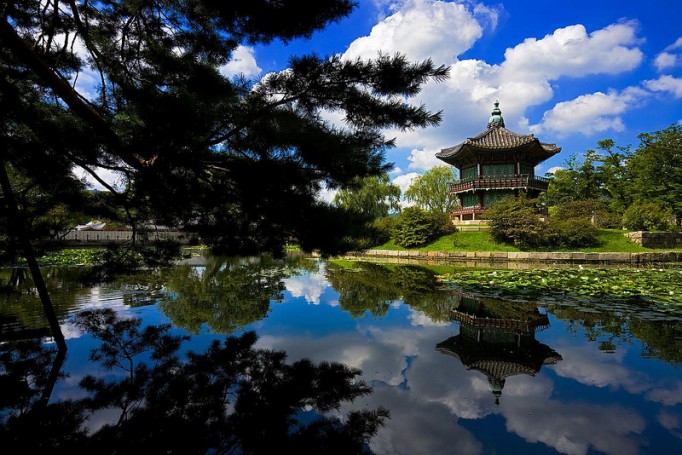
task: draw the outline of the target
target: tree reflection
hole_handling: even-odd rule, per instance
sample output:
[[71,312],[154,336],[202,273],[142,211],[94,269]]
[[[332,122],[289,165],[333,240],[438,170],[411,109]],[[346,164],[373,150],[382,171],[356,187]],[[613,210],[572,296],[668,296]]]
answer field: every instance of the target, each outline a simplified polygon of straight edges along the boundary
[[291,258],[286,261],[278,261],[266,256],[250,258],[224,258],[212,256],[207,259],[205,268],[192,267],[188,265],[173,267],[164,276],[164,283],[170,297],[160,303],[160,307],[176,326],[184,328],[193,333],[197,334],[203,324],[207,324],[213,332],[228,334],[265,317],[269,311],[271,301],[281,302],[285,288],[284,279],[298,273],[304,268],[313,266],[314,262]]
[[[91,354],[91,360],[100,363],[102,371],[85,377],[79,384],[89,395],[85,398],[57,401],[42,408],[36,398],[50,375],[49,353],[35,342],[2,346],[1,364],[3,391],[12,391],[0,403],[0,446],[18,448],[27,453],[37,450],[78,453],[270,453],[274,450],[285,453],[370,453],[367,443],[389,415],[385,409],[352,412],[343,420],[332,413],[343,403],[372,392],[364,382],[355,380],[361,371],[336,363],[313,363],[306,359],[287,364],[286,353],[253,348],[257,338],[253,332],[215,342],[203,353],[190,352],[184,361],[176,355],[185,338],[169,334],[169,326],[140,327],[140,320],[121,320],[110,309],[80,314],[76,322],[102,342]],[[104,425],[96,428],[88,423],[105,415],[110,417]]]
[[590,307],[586,308],[577,306],[549,305],[553,315],[567,323],[569,330],[576,332],[581,329],[589,341],[597,342],[600,350],[607,352],[613,352],[617,350],[619,345],[631,344],[634,338],[642,343],[642,356],[657,358],[669,363],[682,366],[682,325],[677,319],[665,320],[665,315],[657,315],[656,319],[648,319],[640,313],[646,312],[646,308],[638,306],[627,307],[621,303],[617,310],[607,311],[600,311]]
[[453,293],[440,289],[436,273],[428,268],[416,266],[392,266],[358,262],[349,267],[336,263],[329,263],[326,268],[326,277],[335,290],[339,293],[339,305],[354,317],[362,316],[366,311],[375,316],[382,316],[386,314],[392,302],[401,299],[406,304],[424,313],[435,321],[449,321],[449,311],[453,303]]

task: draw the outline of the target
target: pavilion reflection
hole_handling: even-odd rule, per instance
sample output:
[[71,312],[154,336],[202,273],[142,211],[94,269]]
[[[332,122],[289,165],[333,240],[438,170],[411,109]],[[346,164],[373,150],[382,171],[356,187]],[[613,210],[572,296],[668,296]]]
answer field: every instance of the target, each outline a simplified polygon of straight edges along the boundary
[[561,355],[548,346],[536,340],[536,333],[548,328],[550,324],[548,317],[533,304],[487,298],[458,292],[459,305],[451,311],[451,319],[459,323],[460,333],[436,345],[436,349],[440,352],[458,358],[467,369],[480,371],[487,377],[497,405],[507,378],[513,376],[523,374],[534,376],[539,372],[543,365],[555,364],[562,359]]

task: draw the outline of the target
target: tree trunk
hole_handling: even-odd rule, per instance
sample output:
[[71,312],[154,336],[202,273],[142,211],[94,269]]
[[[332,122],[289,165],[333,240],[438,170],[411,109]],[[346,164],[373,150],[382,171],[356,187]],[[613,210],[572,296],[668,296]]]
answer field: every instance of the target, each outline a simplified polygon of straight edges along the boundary
[[8,224],[10,236],[17,239],[23,252],[37,290],[46,316],[53,336],[60,351],[66,351],[67,347],[45,283],[35,256],[34,251],[27,234],[25,230],[24,217],[17,205],[3,159],[0,163],[0,186],[2,190],[7,208],[8,218]]

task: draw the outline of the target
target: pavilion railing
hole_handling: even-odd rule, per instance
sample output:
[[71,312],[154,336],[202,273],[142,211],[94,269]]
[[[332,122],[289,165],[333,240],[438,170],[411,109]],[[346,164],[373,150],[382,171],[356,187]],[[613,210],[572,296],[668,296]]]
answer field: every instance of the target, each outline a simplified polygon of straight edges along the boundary
[[454,210],[450,213],[452,217],[453,216],[458,216],[464,214],[482,214],[485,210],[485,208],[478,206],[474,206],[470,207],[465,207]]
[[482,176],[460,180],[455,182],[450,185],[450,191],[456,193],[467,191],[471,191],[479,189],[503,189],[526,188],[537,189],[543,191],[548,189],[549,179],[543,177],[526,175],[517,175],[503,176]]

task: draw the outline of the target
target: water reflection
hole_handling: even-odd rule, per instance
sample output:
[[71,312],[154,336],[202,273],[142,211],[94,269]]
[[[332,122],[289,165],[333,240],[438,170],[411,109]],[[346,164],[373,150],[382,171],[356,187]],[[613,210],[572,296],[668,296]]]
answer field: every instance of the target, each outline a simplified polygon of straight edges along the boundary
[[425,313],[432,321],[445,322],[450,320],[450,310],[457,300],[456,294],[442,291],[435,272],[425,267],[413,266],[395,266],[391,267],[370,263],[356,263],[351,267],[341,264],[331,264],[326,265],[325,272],[327,280],[338,294],[340,307],[356,318],[368,313],[374,316],[384,316],[392,303],[400,300],[416,310]]
[[[121,277],[118,281],[95,285],[74,284],[70,271],[53,271],[50,282],[69,334],[69,354],[63,370],[70,376],[58,381],[46,414],[34,424],[74,429],[73,419],[84,419],[85,435],[68,436],[98,450],[116,431],[132,441],[115,446],[132,451],[132,446],[167,435],[169,442],[184,438],[203,449],[206,439],[217,438],[216,427],[183,423],[192,416],[208,419],[232,434],[240,429],[235,422],[195,408],[197,402],[217,400],[207,389],[218,367],[217,379],[225,377],[225,336],[254,330],[259,337],[250,345],[240,336],[231,336],[228,343],[250,346],[246,357],[250,363],[262,353],[286,351],[289,366],[302,359],[315,366],[338,363],[359,374],[352,378],[372,386],[374,392],[341,402],[330,414],[304,400],[288,407],[268,392],[267,399],[282,409],[295,409],[292,415],[272,422],[282,428],[286,422],[319,436],[318,430],[301,428],[325,417],[342,419],[337,424],[350,425],[342,416],[371,409],[391,409],[391,419],[382,419],[375,436],[363,440],[361,449],[381,454],[450,453],[561,453],[581,455],[595,451],[614,454],[675,453],[682,447],[682,386],[680,321],[675,313],[652,315],[648,309],[606,299],[588,304],[564,299],[526,303],[501,299],[479,294],[466,296],[456,289],[442,287],[437,276],[445,270],[421,267],[342,262],[207,258],[198,266]],[[72,317],[84,308],[113,308],[119,318],[135,316],[143,321],[137,330],[143,335],[146,327],[168,322],[174,326],[164,334],[189,338],[173,356],[153,358],[149,349],[135,357],[147,372],[129,380],[130,369],[103,369],[105,359],[126,364],[124,357],[108,357],[101,351],[99,362],[87,362],[89,348],[101,346],[82,324],[76,326]],[[24,307],[12,299],[31,300],[29,284],[1,296],[13,311],[0,308],[1,315],[31,322],[31,317],[12,313]],[[505,380],[500,403],[496,405],[487,376],[467,368],[475,364],[494,378]],[[265,437],[257,423],[270,418],[250,416],[246,407],[235,408],[234,399],[222,409],[228,414],[242,411],[261,439]],[[17,425],[0,432],[0,438],[29,437],[29,420],[17,420]],[[462,361],[448,357],[433,347],[449,343]],[[286,380],[277,391],[296,396],[296,384]],[[253,387],[253,407],[259,413],[266,407]],[[171,345],[149,335],[157,349]],[[165,396],[178,389],[192,396]],[[500,320],[513,326],[499,333]],[[2,418],[20,411],[6,407]],[[267,378],[269,368],[252,370]],[[169,371],[185,376],[175,381]],[[303,379],[300,387],[315,386]],[[185,371],[186,364],[198,371]],[[37,403],[43,391],[32,398]],[[159,450],[168,448],[161,440]]]
[[314,270],[318,263],[299,257],[291,257],[285,261],[263,256],[255,258],[234,258],[208,257],[203,267],[193,267],[189,265],[181,265],[166,272],[163,277],[167,297],[160,302],[160,307],[175,325],[196,334],[205,323],[215,333],[229,334],[265,317],[270,309],[270,304],[281,302],[285,279],[306,270]]
[[458,358],[467,369],[479,371],[487,377],[492,392],[498,405],[507,377],[523,374],[535,377],[543,365],[555,364],[562,359],[561,355],[548,346],[539,342],[535,338],[536,332],[549,328],[550,324],[547,315],[541,313],[535,304],[522,303],[483,298],[463,293],[455,293],[459,298],[459,305],[452,309],[452,318],[459,323],[460,333],[436,345],[436,349],[442,353]]
[[43,397],[54,385],[52,362],[53,352],[35,340],[0,345],[0,379],[4,398],[0,403],[0,446],[28,453],[38,450],[78,453],[261,453],[270,453],[274,448],[285,453],[369,453],[368,441],[388,417],[387,409],[352,411],[342,420],[331,412],[345,402],[370,394],[371,388],[358,378],[360,371],[335,362],[314,363],[306,358],[287,364],[285,352],[254,348],[257,338],[253,332],[213,342],[204,353],[190,352],[184,360],[178,356],[179,347],[188,337],[172,335],[168,325],[142,327],[139,319],[120,319],[113,310],[83,311],[77,318],[77,325],[100,341],[89,357],[100,365],[80,381],[80,387],[87,392],[87,397],[48,401]]

